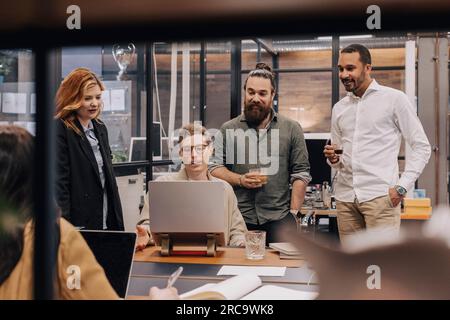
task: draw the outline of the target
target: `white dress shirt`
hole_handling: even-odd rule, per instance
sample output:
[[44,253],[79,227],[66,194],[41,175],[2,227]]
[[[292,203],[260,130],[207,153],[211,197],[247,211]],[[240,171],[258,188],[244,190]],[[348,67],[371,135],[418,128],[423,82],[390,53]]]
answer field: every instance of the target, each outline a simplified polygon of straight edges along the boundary
[[107,228],[107,224],[108,204],[107,195],[105,185],[104,162],[100,151],[100,147],[99,142],[95,134],[94,128],[91,120],[90,119],[87,127],[83,126],[84,132],[92,148],[98,167],[100,177],[102,186],[104,190],[103,197],[103,229],[106,230]]
[[[415,113],[407,96],[399,90],[380,85],[373,80],[361,98],[349,93],[334,106],[332,113],[331,142],[343,146],[343,153],[340,157],[339,162],[330,165],[339,171],[334,189],[336,199],[345,202],[364,202],[388,194],[388,189],[398,184],[408,190],[412,188],[430,158],[431,148],[420,121]],[[405,170],[399,179],[398,157],[402,136],[412,149],[411,154],[406,161]]]

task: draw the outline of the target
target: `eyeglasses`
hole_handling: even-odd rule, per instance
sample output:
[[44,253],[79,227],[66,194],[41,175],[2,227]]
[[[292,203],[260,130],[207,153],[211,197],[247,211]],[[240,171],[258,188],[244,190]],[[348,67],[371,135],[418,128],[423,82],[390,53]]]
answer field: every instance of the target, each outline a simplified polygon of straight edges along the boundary
[[197,154],[203,153],[203,151],[210,145],[198,145],[194,146],[186,146],[182,147],[183,154],[184,153],[192,153],[194,149]]

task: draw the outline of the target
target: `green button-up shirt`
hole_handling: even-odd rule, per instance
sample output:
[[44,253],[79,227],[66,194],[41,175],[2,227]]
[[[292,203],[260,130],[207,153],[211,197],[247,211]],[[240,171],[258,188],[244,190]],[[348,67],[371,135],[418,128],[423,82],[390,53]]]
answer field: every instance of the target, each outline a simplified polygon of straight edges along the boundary
[[212,158],[212,164],[208,167],[211,172],[220,167],[225,167],[231,171],[240,174],[248,173],[251,168],[260,167],[266,168],[268,179],[268,183],[257,189],[248,189],[236,186],[234,188],[238,202],[239,208],[246,222],[252,224],[261,224],[282,219],[290,212],[290,184],[299,178],[307,184],[311,181],[307,150],[302,129],[299,123],[272,111],[272,119],[265,129],[257,130],[249,127],[243,114],[225,123],[217,133],[214,142],[215,152]]

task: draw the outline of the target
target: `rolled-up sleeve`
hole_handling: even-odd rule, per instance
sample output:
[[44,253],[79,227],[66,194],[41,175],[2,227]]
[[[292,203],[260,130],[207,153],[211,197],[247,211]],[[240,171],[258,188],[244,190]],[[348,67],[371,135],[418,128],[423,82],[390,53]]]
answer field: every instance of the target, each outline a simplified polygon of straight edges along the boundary
[[400,130],[403,137],[412,150],[409,154],[406,159],[405,169],[400,179],[399,184],[408,190],[414,187],[414,183],[418,179],[424,168],[428,162],[431,155],[431,149],[430,144],[425,133],[422,125],[419,119],[415,113],[406,95],[403,94],[398,97],[395,110],[395,118],[396,124]]
[[304,137],[303,131],[300,125],[298,123],[293,126],[291,138],[290,166],[289,170],[290,172],[290,180],[291,184],[296,180],[302,180],[307,186],[312,179],[310,173],[310,166],[308,158],[308,153]]
[[226,162],[226,155],[224,151],[226,149],[225,132],[225,128],[222,126],[220,130],[214,135],[214,141],[213,145],[214,147],[214,151],[212,157],[210,158],[210,162],[208,166],[209,171],[211,172],[216,169],[222,167],[224,167]]
[[[341,133],[338,124],[336,110],[334,107],[332,111],[331,128],[331,143],[336,143],[334,144],[342,145]],[[336,170],[341,170],[343,167],[341,159],[341,155],[336,163],[331,163],[328,158],[326,161],[329,166]]]

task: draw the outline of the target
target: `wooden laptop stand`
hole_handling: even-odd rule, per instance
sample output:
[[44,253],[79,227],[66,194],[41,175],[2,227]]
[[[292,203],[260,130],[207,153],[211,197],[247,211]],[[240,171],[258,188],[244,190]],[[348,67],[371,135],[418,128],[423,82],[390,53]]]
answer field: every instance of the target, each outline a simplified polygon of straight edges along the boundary
[[[169,234],[161,234],[159,235],[161,243],[161,256],[185,255],[189,255],[204,256],[212,257],[216,256],[216,251],[217,247],[216,236],[215,234],[206,234],[206,245],[205,250],[197,250],[197,245],[195,250],[191,250],[188,245],[186,250],[173,250],[174,244],[181,248],[183,247],[183,242],[179,243],[175,243],[175,239],[171,238]],[[203,247],[200,244],[199,248]]]

